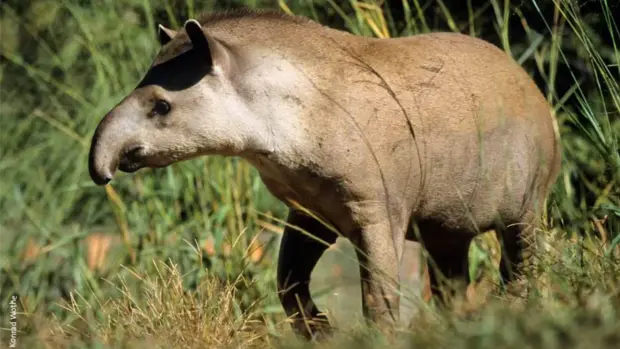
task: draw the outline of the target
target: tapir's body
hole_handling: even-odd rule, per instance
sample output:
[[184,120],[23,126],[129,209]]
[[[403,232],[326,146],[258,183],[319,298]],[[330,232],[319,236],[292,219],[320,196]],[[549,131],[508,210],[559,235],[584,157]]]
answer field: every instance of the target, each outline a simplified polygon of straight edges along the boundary
[[[326,28],[308,20],[269,13],[234,13],[207,17],[199,23],[191,20],[179,34],[162,27],[160,37],[165,46],[141,85],[105,118],[94,137],[91,153],[91,173],[96,182],[107,182],[118,165],[129,172],[145,166],[162,166],[199,155],[216,154],[242,156],[257,168],[266,186],[278,198],[288,203],[292,200],[329,222],[360,249],[364,296],[365,311],[373,320],[397,317],[398,300],[390,282],[383,281],[382,275],[396,280],[405,237],[413,221],[417,224],[421,239],[440,271],[448,277],[467,277],[466,260],[469,241],[477,234],[495,228],[504,242],[506,262],[519,263],[522,245],[517,240],[532,230],[560,164],[559,139],[553,116],[542,94],[525,71],[501,50],[483,41],[460,34],[436,33],[397,39],[370,39]],[[307,289],[310,273],[326,246],[288,227],[282,240],[278,278],[281,292],[292,284],[290,292],[280,296],[284,307],[290,315],[301,309],[306,317],[320,317]],[[291,210],[289,222],[331,244],[337,236],[310,216]],[[154,121],[135,112],[163,93],[171,102],[165,117]],[[207,50],[210,68],[188,55],[188,51]],[[315,327],[297,323],[294,327],[305,336]],[[502,263],[502,275],[510,280],[510,263]],[[121,127],[141,129],[118,137]],[[196,78],[174,78],[191,74],[191,70],[201,71]],[[431,279],[436,287],[438,277],[433,273]]]

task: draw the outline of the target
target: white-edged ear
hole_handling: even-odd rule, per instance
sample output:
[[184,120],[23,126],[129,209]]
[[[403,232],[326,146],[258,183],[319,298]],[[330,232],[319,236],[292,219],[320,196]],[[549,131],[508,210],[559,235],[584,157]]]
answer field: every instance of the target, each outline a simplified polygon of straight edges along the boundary
[[208,40],[202,28],[202,26],[197,20],[193,19],[189,19],[184,23],[184,28],[187,33],[194,48],[198,50],[204,50],[209,53],[209,45]]
[[161,45],[164,45],[170,41],[177,35],[177,32],[176,32],[171,29],[167,28],[159,23],[158,28],[158,39]]
[[198,54],[202,56],[206,63],[212,68],[212,72],[219,75],[228,74],[234,65],[230,55],[226,47],[217,40],[204,31],[204,29],[198,21],[194,19],[189,19],[184,24],[184,28],[192,44],[193,48]]

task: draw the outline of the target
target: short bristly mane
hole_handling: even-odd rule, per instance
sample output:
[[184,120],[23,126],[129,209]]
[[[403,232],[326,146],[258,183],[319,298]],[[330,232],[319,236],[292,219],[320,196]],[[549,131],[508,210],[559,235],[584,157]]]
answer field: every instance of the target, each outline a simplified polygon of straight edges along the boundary
[[[206,13],[198,15],[197,20],[204,28],[212,28],[219,24],[226,25],[237,22],[244,21],[278,21],[281,23],[285,23],[297,25],[312,24],[322,26],[317,22],[315,22],[305,17],[290,15],[280,11],[268,9],[256,9],[242,8],[238,9]],[[163,50],[159,52],[158,56],[155,58],[154,65],[157,65],[169,60],[179,54],[187,48],[188,39],[186,35],[181,33],[181,40],[175,40],[167,44]]]
[[204,13],[200,15],[197,20],[203,25],[216,24],[214,23],[225,21],[231,21],[245,19],[261,19],[285,21],[300,24],[307,24],[313,22],[309,19],[304,17],[289,15],[280,11],[268,9],[260,9],[240,8],[242,9],[229,10],[210,13]]

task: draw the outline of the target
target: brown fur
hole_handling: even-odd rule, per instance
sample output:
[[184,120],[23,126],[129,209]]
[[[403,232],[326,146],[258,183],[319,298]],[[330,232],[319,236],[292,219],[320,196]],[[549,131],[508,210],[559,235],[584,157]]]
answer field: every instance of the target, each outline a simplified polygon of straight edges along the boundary
[[276,11],[268,9],[257,9],[243,8],[240,9],[201,14],[197,19],[203,26],[215,25],[217,23],[226,21],[227,22],[233,21],[238,22],[243,22],[251,19],[277,21],[282,21],[299,24],[318,24],[305,17],[299,16],[291,16],[279,11]]
[[[203,17],[200,24],[188,23],[182,32],[160,31],[160,40],[165,44],[146,80],[102,121],[94,137],[90,158],[91,175],[98,184],[110,179],[120,162],[121,169],[132,171],[145,166],[160,166],[202,155],[217,154],[243,157],[256,167],[269,191],[288,204],[294,201],[330,222],[359,248],[365,315],[381,324],[398,319],[398,267],[405,238],[422,242],[436,266],[430,276],[433,292],[438,292],[440,276],[467,280],[467,251],[472,237],[494,228],[506,247],[501,275],[508,281],[516,275],[510,266],[520,263],[524,246],[522,237],[528,237],[537,225],[543,203],[560,167],[559,136],[547,102],[526,72],[502,51],[488,43],[462,34],[436,33],[396,39],[370,39],[334,30],[303,19],[268,13],[246,12]],[[310,272],[327,246],[286,227],[281,247],[277,281],[285,312],[294,317],[294,327],[302,336],[327,327],[318,323],[303,324],[302,318],[322,319],[308,292]],[[303,212],[291,208],[289,222],[319,237],[329,245],[337,236]],[[147,117],[153,98],[166,98],[174,105],[167,117]],[[186,31],[202,30],[209,45],[208,56],[199,56],[200,35],[187,36]],[[136,145],[141,145],[136,156],[126,156]],[[419,226],[420,236],[415,235],[410,223]],[[205,62],[212,62],[211,73],[205,72]]]

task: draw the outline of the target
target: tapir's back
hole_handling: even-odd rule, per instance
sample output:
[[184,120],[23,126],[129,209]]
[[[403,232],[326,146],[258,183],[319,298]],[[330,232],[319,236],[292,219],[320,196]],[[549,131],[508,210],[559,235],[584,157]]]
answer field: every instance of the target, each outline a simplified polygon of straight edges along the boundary
[[[524,213],[516,209],[529,206],[528,200],[544,198],[550,181],[554,180],[559,167],[558,139],[550,109],[542,94],[528,74],[504,52],[487,42],[465,35],[450,33],[434,33],[393,40],[373,40],[365,49],[364,59],[375,71],[393,92],[393,96],[404,112],[394,114],[394,118],[404,118],[406,113],[415,135],[422,179],[417,199],[421,215],[451,215],[458,218],[462,214],[472,214],[479,224],[494,219],[493,214],[498,211],[508,218],[516,220]],[[393,139],[401,139],[404,133],[401,126],[393,129]],[[472,211],[468,213],[451,206],[456,202]]]
[[314,96],[324,104],[323,109],[308,116],[317,121],[315,137],[332,141],[324,147],[332,152],[324,160],[325,165],[337,167],[336,175],[349,178],[356,192],[372,192],[375,197],[384,197],[410,208],[416,216],[442,221],[447,226],[462,227],[475,221],[478,226],[491,225],[498,212],[506,221],[517,221],[532,204],[532,200],[542,201],[559,168],[558,139],[550,109],[542,94],[528,74],[510,57],[492,44],[465,35],[452,33],[434,33],[396,39],[373,39],[344,35],[336,31],[326,29],[313,39],[330,48],[317,53],[316,85],[321,92]]

